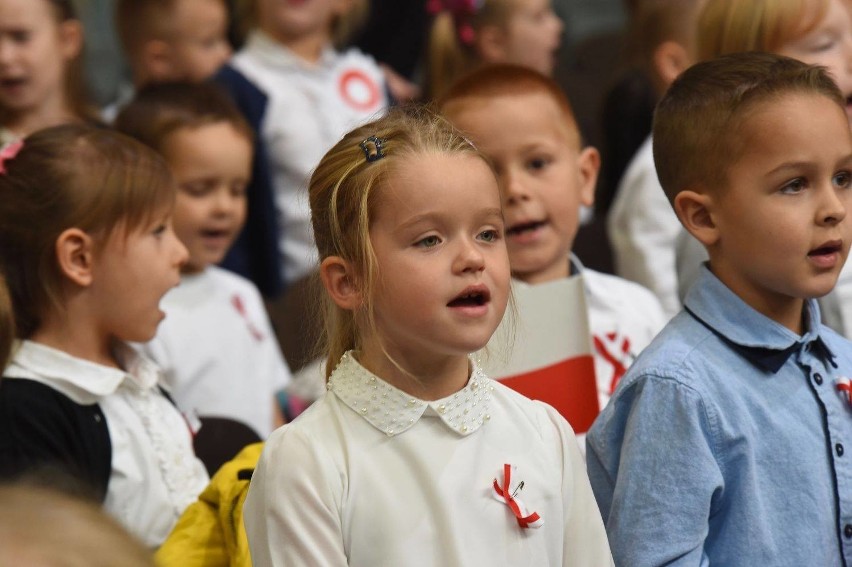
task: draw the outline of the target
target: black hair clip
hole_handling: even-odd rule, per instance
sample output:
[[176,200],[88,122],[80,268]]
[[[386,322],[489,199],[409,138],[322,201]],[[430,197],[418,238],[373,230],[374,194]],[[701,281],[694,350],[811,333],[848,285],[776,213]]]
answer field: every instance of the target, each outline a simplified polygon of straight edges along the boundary
[[364,140],[359,144],[362,150],[364,151],[367,163],[377,161],[385,157],[384,148],[385,139],[374,136],[370,136]]

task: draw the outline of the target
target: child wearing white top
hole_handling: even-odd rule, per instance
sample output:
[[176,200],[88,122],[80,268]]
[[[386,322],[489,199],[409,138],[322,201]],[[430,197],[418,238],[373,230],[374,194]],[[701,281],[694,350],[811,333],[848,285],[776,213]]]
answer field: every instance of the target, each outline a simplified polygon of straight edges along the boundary
[[609,548],[572,428],[551,406],[528,399],[486,377],[468,355],[486,344],[503,317],[509,295],[509,267],[497,180],[484,157],[442,119],[423,111],[395,110],[386,117],[350,132],[326,154],[310,180],[310,201],[327,307],[328,392],[305,412],[270,436],[254,474],[244,509],[244,521],[255,566],[292,565],[462,565],[523,564],[543,566],[612,564]]
[[12,301],[13,319],[1,321],[20,341],[0,383],[0,476],[13,477],[34,473],[67,474],[83,483],[126,528],[152,548],[161,544],[185,507],[194,500],[209,480],[203,466],[193,455],[191,434],[183,417],[159,387],[160,370],[124,343],[151,339],[164,315],[157,307],[164,293],[179,283],[179,269],[188,254],[170,227],[175,190],[166,164],[151,150],[119,134],[87,126],[60,126],[41,131],[0,153],[0,272],[6,280]]
[[384,111],[389,104],[383,72],[373,59],[354,48],[338,51],[334,48],[346,39],[345,32],[351,30],[363,7],[364,1],[313,0],[309,2],[280,2],[276,0],[257,0],[249,19],[254,28],[244,45],[230,63],[269,97],[260,133],[268,152],[280,229],[279,246],[282,276],[286,284],[291,284],[315,269],[317,257],[310,225],[310,214],[306,189],[311,170],[326,150],[348,130]]
[[[257,435],[257,440],[264,439],[282,420],[275,396],[291,380],[258,289],[249,280],[217,267],[243,227],[247,210],[246,190],[251,174],[253,133],[234,104],[213,84],[167,83],[145,86],[116,118],[116,128],[160,152],[168,162],[178,186],[174,218],[175,231],[190,253],[183,267],[181,285],[164,296],[163,309],[167,315],[155,338],[141,348],[164,369],[165,378],[179,406],[202,417],[226,418],[250,427]],[[242,447],[240,439],[225,458],[233,457]],[[211,466],[199,447],[200,456]]]

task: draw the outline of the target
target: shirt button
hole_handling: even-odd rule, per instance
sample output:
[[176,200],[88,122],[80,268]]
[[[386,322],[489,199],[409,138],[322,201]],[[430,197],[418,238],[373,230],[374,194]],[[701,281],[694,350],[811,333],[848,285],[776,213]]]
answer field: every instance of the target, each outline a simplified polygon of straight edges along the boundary
[[849,539],[852,539],[852,524],[846,524],[844,528],[844,536]]
[[821,374],[817,373],[816,372],[813,376],[813,378],[814,382],[818,385],[822,385],[823,381],[823,378]]
[[836,454],[841,458],[844,454],[844,447],[842,444],[838,443],[835,446]]

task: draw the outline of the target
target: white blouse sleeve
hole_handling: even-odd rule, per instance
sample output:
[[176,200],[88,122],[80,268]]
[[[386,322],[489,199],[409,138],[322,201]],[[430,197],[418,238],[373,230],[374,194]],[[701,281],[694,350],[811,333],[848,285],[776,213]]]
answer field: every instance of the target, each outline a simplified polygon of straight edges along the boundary
[[252,478],[244,509],[244,521],[254,567],[347,566],[343,545],[340,508],[343,494],[343,482],[333,463],[317,442],[305,436],[304,432],[285,426],[275,432],[268,440]]
[[565,512],[563,550],[563,565],[575,567],[599,567],[607,565],[614,565],[603,521],[588,479],[585,462],[582,456],[574,433],[567,421],[550,406],[546,406],[549,417],[558,432],[562,446],[563,486],[563,505]]

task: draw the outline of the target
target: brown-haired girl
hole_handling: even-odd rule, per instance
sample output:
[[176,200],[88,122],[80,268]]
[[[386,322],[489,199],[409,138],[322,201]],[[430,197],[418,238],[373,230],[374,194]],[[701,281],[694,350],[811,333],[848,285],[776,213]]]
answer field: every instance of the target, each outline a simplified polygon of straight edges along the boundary
[[494,63],[512,63],[531,68],[548,76],[552,74],[556,61],[556,53],[560,44],[563,25],[552,9],[550,0],[430,0],[427,8],[436,15],[429,35],[426,86],[427,99],[438,98],[461,76],[483,64]]
[[71,0],[0,0],[0,146],[27,135],[39,129],[64,123],[97,120],[85,94],[81,55],[83,44],[83,31]]
[[191,436],[183,417],[159,388],[159,370],[124,343],[151,340],[163,315],[158,306],[162,296],[179,282],[179,270],[188,253],[172,231],[170,218],[174,202],[174,187],[167,165],[155,152],[119,134],[83,125],[64,125],[40,131],[3,151],[0,178],[0,270],[11,296],[17,345],[0,382],[0,476],[13,477],[38,472],[61,472],[82,481],[103,501],[105,508],[150,547],[161,543],[184,508],[194,500],[207,481],[206,472],[192,452]]
[[483,156],[443,120],[425,112],[394,110],[388,116],[351,131],[320,161],[310,182],[310,204],[327,303],[328,393],[295,420],[271,435],[251,482],[243,517],[255,565],[465,565],[518,564],[544,566],[612,564],[604,529],[586,474],[572,428],[551,406],[530,400],[487,378],[469,354],[483,348],[501,321],[509,295],[509,267],[497,179]]

